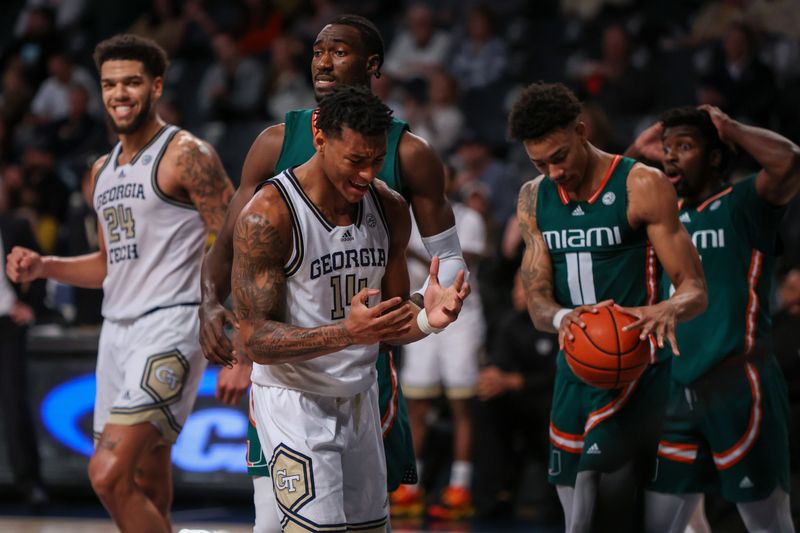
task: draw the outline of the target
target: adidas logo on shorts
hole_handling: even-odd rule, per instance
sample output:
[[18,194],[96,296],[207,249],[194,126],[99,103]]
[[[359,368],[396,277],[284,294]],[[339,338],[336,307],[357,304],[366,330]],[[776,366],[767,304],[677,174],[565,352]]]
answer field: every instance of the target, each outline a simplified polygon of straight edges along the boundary
[[598,455],[603,453],[597,444],[598,443],[593,443],[589,449],[586,452],[587,455]]
[[354,240],[354,238],[352,235],[351,231],[348,229],[347,231],[346,229],[340,240],[342,242],[349,242]]
[[739,484],[739,488],[746,489],[753,488],[754,486],[753,482],[750,480],[748,476],[744,476],[746,477],[743,477]]

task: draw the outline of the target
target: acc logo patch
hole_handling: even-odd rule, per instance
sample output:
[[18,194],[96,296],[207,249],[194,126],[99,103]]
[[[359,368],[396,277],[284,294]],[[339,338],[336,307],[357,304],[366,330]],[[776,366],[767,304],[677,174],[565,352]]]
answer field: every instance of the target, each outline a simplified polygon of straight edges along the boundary
[[367,225],[371,228],[375,227],[377,223],[376,218],[372,213],[368,213],[366,217],[366,221]]
[[270,470],[277,499],[282,506],[292,511],[296,511],[315,498],[315,493],[311,458],[288,447],[282,443],[275,448],[270,464]]
[[149,154],[145,155],[144,155],[142,159],[142,164],[144,165],[148,165],[152,160],[153,159],[151,155]]
[[602,203],[607,206],[608,206],[612,205],[615,201],[616,197],[614,192],[609,191],[602,196]]
[[721,203],[721,200],[717,199],[719,200],[715,200],[709,207],[710,212],[711,211],[715,211],[716,210],[720,207]]
[[187,377],[189,369],[188,361],[178,350],[150,356],[147,361],[143,375],[142,387],[155,401],[167,403],[179,399],[182,393],[182,389]]

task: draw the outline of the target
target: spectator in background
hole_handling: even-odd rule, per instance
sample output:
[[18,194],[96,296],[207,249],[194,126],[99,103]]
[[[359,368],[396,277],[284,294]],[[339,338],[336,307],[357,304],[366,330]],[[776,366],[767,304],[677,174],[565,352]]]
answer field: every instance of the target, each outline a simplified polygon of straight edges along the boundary
[[506,71],[507,59],[507,51],[504,41],[494,35],[493,26],[493,13],[490,8],[484,5],[478,5],[470,10],[467,20],[467,37],[458,44],[450,64],[451,71],[456,78],[462,90],[466,91],[483,88],[501,80]]
[[43,7],[35,7],[30,10],[26,27],[22,34],[12,40],[0,57],[0,64],[6,65],[11,58],[18,57],[21,61],[26,79],[33,87],[38,86],[47,75],[47,63],[51,55],[62,48],[62,43],[55,26],[55,14],[51,8]]
[[701,85],[698,92],[698,103],[718,106],[735,118],[749,123],[772,124],[772,109],[775,103],[776,93],[775,77],[772,71],[758,56],[758,47],[755,32],[745,24],[733,24],[728,29],[723,39],[721,48],[716,49],[709,70],[701,76]]
[[15,486],[28,503],[36,507],[44,505],[47,501],[47,495],[42,486],[37,439],[33,413],[28,398],[27,365],[27,327],[34,322],[36,313],[42,306],[44,287],[42,282],[13,285],[6,275],[5,258],[14,246],[36,247],[28,222],[9,213],[5,199],[4,184],[0,180],[0,408],[3,414],[3,428],[10,467],[13,474]]
[[170,58],[174,57],[181,47],[189,18],[186,12],[181,12],[181,0],[152,0],[150,7],[141,14],[128,29],[129,33],[152,39],[163,48]]
[[[504,311],[499,319],[497,333],[486,354],[486,364],[480,371],[478,382],[478,396],[480,401],[475,408],[475,498],[480,514],[503,517],[512,515],[526,459],[533,459],[545,468],[548,463],[548,433],[550,402],[554,378],[557,343],[556,335],[540,332],[535,329],[528,314],[525,294],[519,271],[514,276],[512,295],[513,308]],[[544,508],[558,509],[554,491],[543,482],[543,488],[550,496]]]
[[371,86],[373,93],[381,99],[383,103],[393,111],[393,116],[399,120],[407,121],[407,115],[405,107],[406,91],[396,83],[396,80],[389,74],[382,72],[380,77],[373,77],[371,81]]
[[426,79],[435,70],[444,66],[450,50],[451,37],[446,31],[435,28],[434,13],[429,6],[422,4],[414,4],[408,10],[406,16],[406,26],[393,41],[387,54],[384,70],[398,80],[404,82],[416,79]]
[[465,122],[464,115],[458,105],[457,97],[458,87],[455,78],[442,69],[438,69],[431,73],[427,88],[428,94],[427,103],[420,102],[410,94],[406,101],[406,119],[412,131],[421,137],[427,140],[440,156],[446,155],[454,146],[462,132]]
[[266,110],[271,119],[280,120],[288,110],[316,107],[316,100],[306,72],[304,48],[302,42],[295,37],[289,35],[278,37],[272,45],[272,56],[266,82]]
[[261,104],[263,92],[264,68],[256,60],[242,56],[232,35],[225,33],[219,33],[211,39],[216,61],[208,67],[199,87],[198,100],[200,110],[207,120],[229,123],[236,120],[258,120],[262,114]]
[[272,2],[265,0],[243,0],[244,14],[244,23],[243,34],[238,43],[240,51],[243,55],[250,56],[266,55],[272,49],[273,45],[280,36],[283,29],[283,13],[272,6]]
[[100,116],[100,100],[96,88],[96,82],[90,73],[85,69],[75,64],[73,58],[66,52],[60,51],[53,54],[48,61],[48,68],[49,76],[38,89],[31,105],[31,110],[39,124],[45,124],[66,118],[70,112],[70,85],[78,85],[84,88],[88,97],[87,107],[90,113],[95,116]]
[[[13,128],[24,117],[27,112],[34,93],[33,87],[25,76],[24,66],[20,56],[12,56],[5,65],[2,74],[2,85],[0,97],[0,118],[8,128]],[[8,140],[12,136],[8,134]]]

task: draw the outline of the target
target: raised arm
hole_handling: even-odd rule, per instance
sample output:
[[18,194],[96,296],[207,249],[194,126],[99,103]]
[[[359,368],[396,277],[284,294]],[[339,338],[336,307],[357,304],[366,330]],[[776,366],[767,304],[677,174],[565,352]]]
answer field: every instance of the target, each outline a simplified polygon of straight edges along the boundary
[[[445,195],[444,169],[441,161],[432,148],[421,138],[407,132],[401,138],[399,149],[399,160],[402,179],[409,192],[413,213],[425,247],[431,257],[436,256],[440,258],[440,281],[446,286],[451,284],[461,270],[468,272],[455,229],[455,220],[452,209]],[[424,286],[411,297],[418,306],[423,306],[422,293],[426,290]]]
[[226,324],[233,325],[233,316],[222,306],[231,291],[231,273],[233,253],[233,233],[238,216],[246,204],[252,199],[258,184],[272,176],[283,142],[284,126],[281,124],[265,129],[254,142],[247,155],[243,167],[240,184],[229,203],[220,229],[212,246],[204,258],[201,277],[202,304],[200,309],[201,327],[201,347],[207,359],[217,362],[227,358],[234,348],[223,331]]
[[628,219],[633,227],[645,226],[649,240],[660,262],[676,289],[674,294],[668,299],[651,306],[627,309],[639,319],[625,329],[642,328],[641,338],[645,339],[651,333],[655,335],[659,347],[663,347],[665,339],[669,341],[675,354],[679,353],[674,331],[677,322],[691,319],[703,312],[708,304],[706,284],[699,256],[687,232],[678,219],[677,197],[673,186],[659,170],[638,163],[628,177],[629,208]]
[[704,105],[699,108],[709,113],[722,141],[737,145],[752,156],[762,167],[756,178],[755,186],[759,195],[773,205],[781,206],[789,203],[800,190],[800,147],[788,139],[775,132],[766,129],[746,125],[734,120],[714,106]]
[[[7,258],[7,273],[10,279],[15,282],[26,282],[40,278],[53,279],[62,283],[83,288],[101,288],[107,272],[107,264],[106,249],[102,231],[98,231],[99,251],[74,257],[40,256],[36,251],[22,247],[14,247]],[[108,156],[103,156],[94,163],[92,170],[92,184]],[[93,202],[92,198],[86,198],[91,206]]]

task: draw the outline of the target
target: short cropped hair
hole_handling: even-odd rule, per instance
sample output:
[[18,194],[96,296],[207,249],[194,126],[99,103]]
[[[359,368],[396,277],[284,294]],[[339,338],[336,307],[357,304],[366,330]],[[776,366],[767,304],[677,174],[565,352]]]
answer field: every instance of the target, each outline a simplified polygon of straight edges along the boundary
[[94,59],[98,71],[105,62],[111,60],[131,60],[140,61],[144,66],[146,72],[153,78],[163,76],[168,66],[168,60],[166,52],[153,40],[130,34],[118,34],[99,43],[95,48]]
[[578,117],[582,110],[581,104],[571,90],[561,83],[546,83],[540,82],[529,85],[523,92],[511,111],[509,119],[509,133],[513,139],[521,141],[541,138],[558,129],[568,126]]
[[385,52],[385,47],[383,39],[377,27],[368,19],[359,15],[345,14],[337,17],[329,24],[344,25],[355,28],[359,33],[364,48],[367,55],[377,54],[379,59],[378,70],[383,65]]
[[327,135],[340,137],[344,127],[350,128],[356,132],[366,136],[386,135],[392,122],[392,110],[382,103],[380,99],[365,87],[353,86],[338,86],[328,95],[319,102],[319,111],[316,122],[316,127]]
[[732,162],[735,154],[731,147],[720,139],[718,131],[714,125],[707,111],[688,106],[671,109],[663,113],[659,119],[664,129],[680,126],[688,126],[697,129],[701,136],[704,140],[709,151],[719,150],[721,154],[721,160],[719,168],[719,172],[726,173]]

